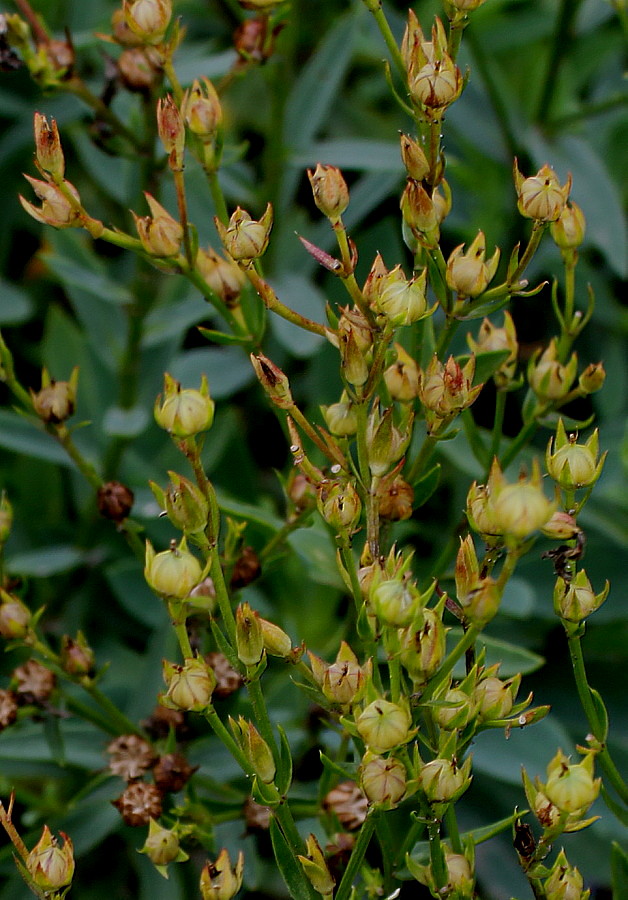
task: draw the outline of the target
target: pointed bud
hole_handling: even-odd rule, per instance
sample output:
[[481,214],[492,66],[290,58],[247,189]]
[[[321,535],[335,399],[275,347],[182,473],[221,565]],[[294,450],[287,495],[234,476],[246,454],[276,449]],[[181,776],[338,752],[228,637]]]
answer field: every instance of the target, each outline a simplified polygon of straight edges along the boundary
[[334,166],[317,163],[315,171],[307,170],[308,177],[311,185],[315,204],[320,211],[334,224],[338,222],[349,204],[349,192],[345,181],[340,170]]
[[543,492],[541,470],[536,458],[533,463],[531,478],[527,479],[524,474],[515,484],[503,483],[491,496],[490,503],[497,532],[504,535],[507,543],[514,544],[521,543],[535,531],[543,527],[555,511],[556,503],[548,499]]
[[384,373],[384,379],[389,392],[393,399],[403,402],[410,402],[418,396],[419,388],[419,369],[415,361],[404,349],[400,344],[395,342],[394,346],[397,356],[396,362],[387,368]]
[[239,852],[235,867],[232,867],[230,858],[227,850],[223,848],[215,862],[207,862],[202,871],[200,879],[200,889],[202,900],[232,900],[241,888],[243,879],[244,859],[242,851]]
[[560,749],[547,767],[547,779],[544,790],[548,798],[561,812],[572,813],[577,812],[582,816],[592,804],[599,794],[601,779],[593,778],[594,764],[594,753],[590,751],[586,754],[582,762],[575,764],[570,764],[568,757]]
[[238,207],[231,216],[229,222],[226,226],[216,218],[215,225],[224,247],[229,255],[236,261],[248,262],[262,256],[268,245],[273,219],[273,214],[270,202],[260,220],[253,220],[248,212]]
[[447,262],[446,278],[448,286],[457,293],[460,298],[475,297],[485,291],[495,274],[499,262],[500,252],[498,247],[489,262],[485,261],[485,240],[483,232],[479,231],[477,236],[466,251],[464,251],[464,244],[460,245],[451,253]]
[[411,627],[404,632],[401,641],[402,650],[400,656],[402,664],[412,679],[416,689],[427,683],[430,677],[438,670],[445,656],[446,642],[446,631],[439,614],[432,608],[424,608],[423,613],[423,624],[419,627]]
[[428,115],[440,118],[445,109],[453,103],[461,94],[463,85],[463,78],[460,70],[448,54],[443,53],[437,58],[427,59],[424,64],[410,75],[409,85],[410,95],[414,103],[428,109]]
[[222,110],[219,98],[213,85],[209,79],[203,78],[195,80],[192,85],[185,93],[181,109],[182,114],[187,125],[191,132],[199,137],[205,144],[214,140],[222,124]]
[[369,591],[369,603],[378,619],[382,624],[395,627],[406,627],[412,623],[420,609],[421,594],[413,583],[405,579],[395,579],[375,580]]
[[420,373],[419,397],[425,409],[426,419],[429,433],[434,434],[440,430],[461,411],[469,407],[478,397],[483,385],[472,386],[475,372],[475,357],[471,356],[463,368],[451,355],[444,366],[434,354],[425,372]]
[[30,390],[34,411],[43,422],[55,425],[61,424],[73,415],[75,408],[79,369],[74,367],[69,381],[56,381],[50,377],[45,367],[42,371],[42,386],[40,391],[36,393]]
[[139,217],[132,212],[139,238],[146,253],[157,258],[169,258],[178,254],[183,236],[183,230],[179,222],[172,217],[162,205],[158,203],[153,196],[145,192],[145,196],[153,216]]
[[164,493],[155,483],[150,483],[153,492],[160,505],[174,526],[185,534],[198,534],[206,529],[209,515],[209,505],[206,497],[196,484],[174,472],[169,471],[170,481]]
[[330,432],[334,435],[340,437],[351,437],[356,433],[358,425],[357,416],[353,405],[348,399],[346,392],[343,392],[342,398],[339,402],[326,407],[322,405],[321,410],[327,426]]
[[210,397],[209,388],[206,376],[202,376],[200,390],[190,389],[182,389],[180,384],[167,373],[164,376],[164,386],[163,401],[161,393],[157,398],[154,409],[154,414],[157,424],[175,438],[184,439],[209,430],[213,424],[215,403]]
[[231,260],[226,259],[215,252],[211,247],[206,250],[199,249],[196,259],[196,268],[209,286],[229,308],[235,306],[247,281],[246,277],[240,268]]
[[264,649],[269,655],[287,659],[292,655],[293,648],[290,636],[282,629],[272,622],[262,617],[258,617],[261,628]]
[[262,628],[259,616],[253,611],[248,603],[243,603],[236,608],[236,641],[238,658],[245,666],[253,666],[259,664],[264,651],[264,645]]
[[531,357],[527,371],[528,381],[532,390],[541,401],[554,401],[561,400],[569,393],[577,371],[577,357],[575,352],[565,366],[559,360],[556,340],[553,339],[540,356],[538,351]]
[[51,119],[49,124],[46,117],[36,112],[34,116],[34,123],[36,154],[37,163],[40,170],[52,177],[54,181],[63,179],[65,168],[64,156],[57,125],[55,120]]
[[506,681],[502,681],[497,677],[490,675],[478,683],[473,692],[473,697],[479,706],[479,714],[482,721],[497,719],[502,719],[508,716],[511,712],[521,679],[520,675]]
[[436,246],[439,236],[439,219],[432,199],[420,183],[408,178],[400,204],[403,219],[416,237],[421,237],[427,246]]
[[181,113],[171,95],[167,94],[164,98],[160,98],[157,103],[157,120],[159,137],[169,158],[170,168],[179,169],[183,166],[183,158],[185,142],[185,129]]
[[202,568],[197,558],[187,550],[187,543],[184,536],[179,545],[173,540],[169,549],[156,554],[150,541],[146,541],[146,546],[144,576],[150,587],[161,597],[183,600],[188,597],[193,588],[202,580]]
[[579,571],[569,584],[565,583],[564,579],[558,578],[555,585],[553,598],[554,602],[554,609],[557,615],[567,622],[578,624],[598,609],[607,598],[610,588],[609,582],[606,581],[604,589],[596,595],[584,569]]
[[303,868],[304,873],[315,891],[325,897],[330,897],[336,882],[330,872],[321,847],[314,835],[310,834],[306,841],[307,856],[298,855],[298,858]]
[[570,866],[562,847],[543,885],[544,895],[549,900],[588,900],[590,890],[584,890],[583,878],[577,868]]
[[549,475],[565,490],[572,490],[592,486],[599,479],[606,456],[606,452],[599,459],[599,433],[597,428],[584,444],[577,444],[577,434],[566,435],[562,417],[558,424],[555,439],[550,439],[546,452],[546,467]]
[[258,778],[265,784],[271,784],[275,778],[276,769],[271,750],[252,723],[240,716],[237,722],[233,718],[228,719],[235,738]]
[[135,0],[131,2],[124,0],[123,7],[126,23],[131,31],[143,42],[151,44],[157,43],[163,39],[171,17],[172,11],[170,0]]
[[149,822],[149,830],[148,835],[143,846],[138,852],[145,854],[158,869],[166,866],[172,862],[182,862],[188,859],[188,854],[181,850],[178,836],[174,830],[167,829],[157,823],[152,817]]
[[554,170],[546,163],[535,175],[524,179],[518,169],[517,159],[514,165],[514,176],[518,199],[518,208],[521,215],[542,222],[552,222],[557,220],[561,215],[566,205],[571,187],[571,175],[568,176],[566,183],[562,187]]
[[398,475],[391,480],[387,478],[380,481],[377,490],[377,499],[380,518],[390,521],[403,521],[409,519],[413,514],[414,490],[411,485]]
[[592,364],[588,365],[579,378],[579,387],[582,392],[587,395],[599,391],[602,387],[606,378],[606,373],[602,363]]
[[401,157],[409,178],[417,182],[423,181],[429,173],[429,164],[426,156],[419,142],[407,135],[402,133],[400,136],[401,146]]
[[465,728],[477,712],[477,705],[471,697],[463,690],[454,688],[446,691],[439,699],[445,703],[436,710],[436,721],[441,728],[447,731]]
[[89,675],[93,673],[95,666],[95,655],[93,650],[88,643],[83,633],[79,631],[75,640],[68,635],[64,635],[61,640],[60,655],[60,660],[61,666],[65,672],[72,676],[80,676]]
[[430,804],[446,803],[458,799],[470,785],[471,779],[470,775],[471,761],[470,757],[465,760],[462,766],[458,766],[455,760],[445,759],[435,759],[423,766],[419,774],[419,784]]
[[339,533],[351,533],[358,524],[361,513],[362,505],[358,493],[351,483],[323,481],[318,487],[317,503],[319,511],[324,520]]
[[471,335],[467,335],[467,342],[471,350],[476,356],[482,353],[509,350],[509,355],[493,376],[497,389],[502,390],[510,384],[514,378],[518,354],[518,345],[515,327],[510,313],[506,311],[504,315],[504,324],[502,328],[496,327],[487,317],[483,321],[476,342]]
[[216,681],[212,668],[200,657],[185,659],[184,665],[170,663],[164,659],[163,664],[163,674],[167,687],[166,693],[160,699],[161,704],[169,708],[187,711],[203,712],[210,704]]
[[563,251],[572,251],[581,245],[584,239],[586,224],[584,214],[579,206],[572,201],[568,201],[558,218],[550,224],[550,233],[557,246]]
[[20,195],[19,199],[22,206],[27,213],[38,222],[58,228],[75,227],[80,226],[80,195],[76,188],[68,181],[63,182],[64,187],[76,201],[75,206],[57,185],[25,175],[35,194],[42,202],[41,207],[36,207]]
[[427,270],[423,269],[419,274],[410,280],[406,279],[400,265],[384,275],[379,286],[379,292],[374,304],[377,312],[383,314],[394,326],[410,325],[431,314],[434,308],[428,309],[426,296]]
[[553,540],[559,540],[563,541],[576,539],[582,532],[577,523],[574,517],[567,513],[557,510],[541,529],[543,534]]
[[26,868],[30,877],[38,888],[45,892],[56,892],[71,883],[75,867],[72,842],[68,836],[61,832],[64,844],[60,847],[57,838],[53,836],[46,824],[40,840],[28,855],[25,861]]
[[258,380],[273,403],[281,409],[291,409],[294,405],[288,379],[284,372],[267,357],[260,353],[249,355]]

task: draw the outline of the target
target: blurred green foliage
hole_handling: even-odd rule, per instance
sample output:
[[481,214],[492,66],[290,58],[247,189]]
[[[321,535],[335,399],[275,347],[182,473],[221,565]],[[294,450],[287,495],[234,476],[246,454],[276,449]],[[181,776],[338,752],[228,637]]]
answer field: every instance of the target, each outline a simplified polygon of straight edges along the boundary
[[[207,375],[218,411],[203,457],[225,515],[247,521],[246,542],[259,549],[279,527],[283,504],[280,476],[290,469],[286,439],[257,386],[247,356],[237,347],[209,345],[195,327],[221,324],[195,290],[174,275],[157,273],[128,254],[95,244],[81,232],[42,230],[23,212],[16,195],[24,189],[22,171],[32,172],[34,110],[57,118],[72,180],[88,209],[108,223],[132,229],[129,208],[144,214],[142,162],[111,155],[95,141],[91,113],[76,97],[42,94],[22,69],[0,77],[0,184],[3,224],[0,234],[0,322],[21,380],[37,390],[43,365],[59,380],[80,366],[76,442],[98,471],[127,483],[136,494],[135,516],[157,547],[175,536],[147,487],[182,466],[171,441],[153,422],[151,409],[166,370],[189,387]],[[628,662],[628,612],[624,603],[628,525],[625,346],[628,318],[618,290],[626,274],[625,171],[628,123],[621,79],[625,37],[611,5],[601,0],[487,0],[466,31],[460,63],[471,71],[464,97],[446,117],[444,142],[455,206],[443,229],[449,250],[484,229],[488,248],[522,239],[525,225],[513,214],[512,157],[526,173],[549,161],[562,177],[573,173],[573,197],[586,213],[587,233],[577,274],[577,296],[582,305],[588,283],[596,293],[596,315],[576,348],[583,364],[602,359],[608,375],[605,389],[569,412],[581,420],[595,412],[602,448],[610,450],[604,473],[580,521],[588,536],[586,568],[597,591],[610,578],[610,599],[591,621],[584,644],[593,684],[602,691],[610,711],[613,755],[628,770],[625,673]],[[341,167],[352,188],[346,223],[361,252],[357,278],[361,284],[378,249],[389,267],[408,259],[399,228],[398,199],[405,176],[399,158],[397,133],[410,125],[392,99],[383,74],[384,43],[367,11],[359,2],[293,0],[272,58],[231,83],[222,98],[229,132],[221,181],[230,208],[240,204],[256,215],[272,201],[276,224],[264,271],[284,303],[321,322],[326,302],[344,302],[338,281],[314,266],[294,232],[331,252],[333,235],[313,206],[304,170],[320,161]],[[6,570],[28,584],[24,597],[33,611],[43,606],[50,640],[81,629],[89,638],[100,664],[110,663],[101,687],[132,720],[148,717],[161,684],[161,658],[175,652],[165,611],[146,586],[140,568],[120,535],[97,515],[92,491],[54,440],[13,411],[8,392],[0,388],[0,479],[17,513],[6,555]],[[136,851],[145,837],[122,825],[110,802],[120,792],[120,781],[106,773],[103,734],[73,719],[46,717],[44,722],[26,722],[0,735],[0,794],[15,787],[24,825],[36,835],[44,823],[72,834],[79,862],[73,895],[88,900],[109,896],[177,900],[197,894],[177,868],[166,883]],[[526,652],[503,660],[502,675],[527,670],[523,688],[554,708],[549,719],[506,740],[501,732],[481,735],[474,750],[475,782],[461,810],[463,828],[474,828],[524,805],[519,766],[540,775],[558,745],[570,753],[586,728],[571,681],[564,637],[551,609],[552,564],[538,560],[542,545],[523,561],[508,587],[502,612],[488,627],[488,637],[517,644]],[[291,539],[289,552],[241,595],[321,656],[334,652],[343,628],[344,593],[324,528],[314,523]],[[401,529],[403,541],[416,547],[420,576],[429,575],[459,517],[470,481],[481,474],[462,434],[438,447],[443,476],[434,495]],[[317,405],[336,401],[340,388],[332,348],[316,336],[273,319],[265,349],[290,376],[296,400],[309,417],[320,421]],[[231,3],[179,1],[175,7],[188,32],[175,66],[183,84],[202,74],[216,80],[231,70],[237,12]],[[35,6],[58,35],[69,28],[81,69],[96,94],[100,94],[109,46],[100,39],[116,6],[111,0],[38,0]],[[296,753],[297,796],[305,809],[317,795],[319,735],[300,692],[286,689],[279,665],[267,676],[272,716],[285,726]],[[237,769],[215,739],[199,733],[190,746],[190,761],[201,767],[198,795],[235,810],[247,791],[222,787]],[[570,852],[590,884],[610,885],[608,845],[626,837],[602,808],[603,819],[593,830],[569,837]],[[495,899],[526,893],[506,835],[478,850],[481,896]],[[513,310],[524,358],[555,331],[548,286],[536,298],[515,300]],[[282,897],[285,892],[263,839],[244,838],[249,896]],[[212,200],[200,170],[188,165],[190,213],[203,242],[217,246]],[[27,897],[5,845],[0,852],[3,900]],[[527,274],[533,284],[559,269],[559,251],[548,241]],[[141,101],[121,91],[112,103],[121,118],[141,130]],[[240,821],[215,825],[215,850],[241,844]],[[131,316],[138,305],[148,312],[139,352],[129,360]],[[493,398],[489,387],[472,410],[479,424],[491,427]],[[512,435],[520,428],[520,395],[508,396],[505,431]],[[405,6],[387,10],[397,38],[404,32]],[[440,4],[420,1],[415,10],[426,28]],[[6,675],[20,662],[19,652],[0,658],[0,671]],[[172,210],[175,196],[165,179],[161,199]],[[452,578],[452,555],[444,561],[443,586]],[[533,449],[542,452],[550,432],[541,432]],[[559,16],[570,18],[568,35],[559,30]],[[464,353],[464,330],[454,348]]]

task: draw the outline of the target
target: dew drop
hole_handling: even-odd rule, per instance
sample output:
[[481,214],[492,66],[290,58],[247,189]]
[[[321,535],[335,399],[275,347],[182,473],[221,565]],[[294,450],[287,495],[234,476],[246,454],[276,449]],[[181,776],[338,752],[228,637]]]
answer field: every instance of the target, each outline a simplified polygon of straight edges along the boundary
[[292,444],[289,449],[293,453],[294,453],[298,452],[300,448],[299,447],[298,445]]
[[341,471],[341,467],[342,468],[340,464],[335,464],[333,465],[332,465],[330,470],[332,474],[337,474]]

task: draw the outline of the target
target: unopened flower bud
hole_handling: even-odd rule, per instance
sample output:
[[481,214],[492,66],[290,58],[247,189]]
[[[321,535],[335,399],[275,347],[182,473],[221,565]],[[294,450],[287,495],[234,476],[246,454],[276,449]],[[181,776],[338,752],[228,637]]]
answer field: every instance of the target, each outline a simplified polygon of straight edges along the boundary
[[602,363],[592,364],[588,365],[579,377],[579,387],[584,394],[590,394],[599,391],[602,387],[606,378],[606,373]]
[[358,424],[357,420],[357,416],[352,403],[348,399],[345,392],[343,392],[343,398],[339,402],[326,407],[321,407],[322,412],[327,426],[329,430],[333,435],[341,437],[350,437],[356,433]]
[[317,164],[315,171],[308,170],[307,174],[311,185],[315,204],[320,211],[329,219],[332,224],[337,223],[348,206],[349,200],[349,192],[345,181],[340,170],[336,166]]
[[263,783],[268,784],[273,782],[276,771],[276,767],[270,748],[252,723],[240,716],[237,722],[231,718],[229,720],[232,731],[246,758],[257,776]]
[[259,616],[253,611],[248,603],[243,603],[236,608],[236,641],[238,658],[245,666],[253,666],[259,664],[264,651],[264,645],[261,622]]
[[543,884],[544,893],[547,900],[588,900],[591,891],[584,889],[583,877],[576,867],[570,866],[562,847],[548,875]]
[[433,114],[440,114],[459,97],[463,86],[463,79],[459,68],[447,54],[443,54],[440,58],[426,59],[425,64],[414,73],[409,82],[409,88],[411,97],[414,102],[428,109]]
[[123,85],[129,91],[148,94],[155,85],[161,73],[160,61],[155,55],[154,48],[129,47],[122,52],[117,61],[118,72]]
[[132,490],[126,485],[116,481],[109,481],[100,486],[97,492],[97,507],[99,512],[103,517],[119,524],[123,522],[129,515],[133,506],[134,500],[134,495]]
[[387,478],[380,481],[377,490],[377,497],[379,514],[381,518],[390,521],[403,521],[410,518],[413,512],[414,490],[411,485],[398,475],[391,481]]
[[463,243],[455,248],[448,258],[446,276],[448,286],[457,293],[460,298],[475,297],[484,292],[494,276],[499,262],[500,252],[498,247],[489,261],[485,261],[485,240],[483,232],[479,231],[477,236],[465,252]]
[[425,371],[420,373],[419,397],[425,409],[426,421],[429,433],[433,434],[439,431],[461,411],[469,407],[478,397],[483,385],[472,386],[475,372],[475,357],[471,356],[462,368],[452,355],[443,366],[435,354]]
[[95,655],[93,650],[88,643],[83,633],[79,631],[76,638],[72,638],[68,635],[62,636],[60,651],[60,660],[61,666],[66,673],[73,676],[80,676],[89,675],[94,671],[95,665]]
[[291,409],[294,405],[288,379],[284,372],[267,357],[260,353],[249,355],[258,380],[273,403],[281,409]]
[[209,513],[209,505],[206,497],[196,484],[172,471],[168,473],[170,481],[165,492],[154,483],[149,483],[158,502],[174,526],[185,534],[196,534],[203,531],[207,525]]
[[0,597],[2,602],[0,604],[0,635],[8,640],[20,640],[28,635],[31,625],[32,614],[28,608],[20,599],[0,588]]
[[268,245],[273,219],[273,212],[270,202],[260,220],[253,220],[248,212],[238,207],[231,216],[229,222],[226,226],[218,219],[214,220],[218,233],[227,252],[234,260],[248,262],[262,256]]
[[246,276],[238,266],[231,260],[226,259],[215,252],[211,247],[206,250],[199,249],[196,259],[196,267],[209,286],[228,307],[233,307],[237,302],[246,282]]
[[335,482],[323,481],[318,488],[317,503],[319,511],[325,521],[340,533],[347,532],[352,532],[359,522],[362,506],[358,493],[351,482]]
[[135,0],[131,2],[124,0],[123,8],[126,22],[131,31],[141,40],[149,44],[155,44],[162,40],[169,24],[172,12],[170,0]]
[[200,390],[192,389],[182,389],[180,383],[166,373],[164,377],[164,387],[163,400],[161,393],[157,398],[154,409],[155,419],[158,425],[176,438],[183,439],[190,437],[210,429],[213,423],[215,405],[210,396],[208,384],[206,376],[202,376]]
[[211,142],[215,137],[222,123],[222,110],[219,98],[213,85],[209,79],[204,78],[195,80],[190,88],[186,91],[181,108],[181,112],[187,125],[191,132],[199,137],[204,142]]
[[558,422],[555,439],[550,439],[546,452],[546,467],[549,474],[564,490],[571,490],[591,486],[598,480],[607,454],[603,454],[599,460],[599,433],[597,428],[584,444],[577,444],[577,433],[567,436],[562,418]]
[[38,222],[58,228],[76,227],[80,226],[80,195],[76,188],[68,181],[63,181],[64,188],[77,203],[73,203],[58,185],[25,175],[35,194],[42,202],[41,207],[37,207],[20,195],[19,199],[22,206],[27,213]]
[[364,666],[360,666],[357,657],[347,643],[343,641],[334,662],[329,666],[310,653],[309,655],[313,673],[327,699],[336,704],[347,707],[357,702],[361,697],[371,673],[371,666],[370,662]]
[[417,398],[419,391],[419,369],[416,363],[400,344],[395,343],[397,358],[395,362],[385,370],[384,375],[386,386],[392,398],[402,402],[407,402]]
[[383,476],[388,472],[392,465],[400,459],[408,446],[411,436],[411,429],[408,422],[403,431],[393,425],[393,410],[391,406],[380,414],[379,406],[375,405],[371,411],[367,420],[366,439],[369,467],[374,476]]
[[306,876],[315,891],[324,897],[330,897],[336,882],[330,872],[323,852],[318,841],[314,835],[310,834],[306,841],[307,856],[297,855]]
[[566,205],[571,187],[571,175],[569,175],[565,184],[561,187],[558,177],[552,168],[546,164],[539,170],[535,176],[524,178],[519,171],[516,159],[514,165],[514,177],[518,198],[518,209],[522,215],[540,222],[552,222],[558,220]]
[[422,235],[428,246],[435,246],[438,241],[439,233],[439,220],[432,199],[420,183],[408,178],[400,204],[403,219],[415,236]]
[[476,709],[476,705],[470,696],[462,690],[454,688],[447,691],[440,699],[444,701],[447,705],[438,708],[436,712],[436,720],[439,726],[445,730],[463,729],[475,715]]
[[509,484],[501,479],[495,478],[494,482],[495,488],[491,496],[491,507],[497,532],[504,535],[507,543],[521,543],[535,531],[543,527],[550,518],[556,507],[556,503],[549,500],[543,492],[541,471],[537,459],[533,463],[531,478],[526,479],[524,475],[514,484]]
[[201,657],[185,659],[185,664],[173,664],[165,660],[163,662],[163,671],[164,679],[167,685],[167,691],[160,699],[161,704],[168,707],[185,711],[203,712],[211,702],[212,695],[216,680],[212,669]]
[[528,381],[532,390],[541,401],[554,401],[562,400],[569,392],[577,371],[577,357],[575,352],[565,366],[559,360],[556,341],[553,339],[540,356],[538,350],[531,358],[527,369]]
[[193,588],[200,582],[202,575],[202,568],[197,558],[187,550],[187,543],[184,536],[179,545],[173,540],[168,550],[156,553],[150,541],[146,541],[146,547],[144,576],[150,587],[161,597],[182,600],[188,597]]
[[598,796],[602,779],[593,777],[594,765],[594,753],[588,752],[580,763],[570,765],[569,758],[559,750],[548,765],[547,772],[547,779],[544,790],[548,798],[561,812],[572,813],[578,811],[584,814]]
[[577,538],[582,532],[573,516],[558,509],[541,529],[542,533],[547,537],[553,540],[572,540]]
[[73,415],[75,409],[79,370],[76,366],[72,372],[69,381],[56,381],[50,377],[45,367],[42,371],[42,386],[39,392],[30,392],[35,412],[43,422],[55,425],[61,424]]
[[153,216],[140,217],[132,213],[140,241],[146,253],[157,258],[169,258],[178,254],[183,236],[183,228],[151,194],[145,192],[145,196]]
[[474,700],[479,704],[479,714],[482,721],[505,718],[511,713],[521,676],[505,681],[493,676],[488,676],[480,681],[476,686],[473,693]]
[[174,830],[167,829],[157,823],[152,817],[149,822],[149,832],[144,844],[139,852],[147,855],[153,864],[159,868],[167,866],[170,862],[182,862],[188,859],[188,855],[180,848],[178,836]]
[[360,768],[360,781],[362,789],[370,803],[389,809],[395,808],[405,795],[407,786],[407,770],[401,761],[393,757],[385,758],[367,751],[362,760]]
[[393,579],[387,579],[374,584],[369,593],[369,601],[376,616],[383,624],[396,627],[404,627],[410,625],[416,616],[419,609],[420,594],[417,588],[407,580]]
[[357,718],[355,723],[360,735],[370,750],[377,753],[384,753],[408,741],[410,737],[410,731],[412,723],[408,707],[382,699],[378,699],[369,704]]
[[51,119],[49,123],[46,117],[37,112],[34,116],[34,123],[36,154],[37,163],[40,170],[57,180],[63,179],[65,168],[65,162],[57,125],[55,119]]
[[471,766],[471,759],[467,758],[462,766],[458,766],[455,760],[447,759],[434,759],[423,766],[419,774],[419,784],[429,803],[445,803],[458,798],[467,788],[471,782],[471,778],[469,774]]
[[404,133],[400,134],[402,160],[407,172],[409,178],[417,182],[423,181],[429,173],[429,164],[426,156],[419,142]]
[[292,654],[292,642],[290,637],[285,631],[275,624],[266,619],[259,617],[259,622],[261,627],[264,650],[270,655],[286,659]]
[[243,879],[244,859],[242,851],[239,852],[235,867],[232,866],[228,851],[223,848],[215,862],[207,862],[201,873],[200,882],[200,889],[202,900],[232,900],[241,888]]
[[382,278],[375,304],[376,310],[385,316],[394,326],[410,325],[429,315],[434,309],[428,309],[426,295],[427,270],[423,269],[420,273],[410,280],[406,278],[400,266],[396,266]]
[[584,569],[581,569],[568,585],[563,578],[558,578],[555,585],[553,599],[555,612],[563,620],[576,624],[581,622],[598,609],[607,598],[610,588],[609,582],[606,581],[604,589],[596,595]]
[[164,98],[160,98],[157,103],[157,120],[159,137],[169,158],[171,168],[178,169],[182,168],[185,139],[185,130],[182,115],[171,95],[167,94]]
[[25,865],[29,875],[36,886],[45,893],[58,891],[71,883],[75,867],[72,842],[69,837],[62,832],[63,842],[61,847],[56,837],[51,834],[49,827],[45,825],[40,840],[29,853],[25,861]]
[[572,251],[581,245],[584,239],[586,224],[584,214],[579,206],[572,201],[568,201],[559,217],[550,224],[550,233],[557,246],[563,251]]
[[420,627],[411,627],[404,632],[401,643],[402,644],[401,661],[417,688],[427,683],[430,677],[438,670],[445,656],[446,640],[446,630],[438,613],[432,608],[424,608],[422,616],[424,621]]
[[469,334],[466,339],[471,350],[476,356],[482,353],[508,350],[509,354],[498,370],[494,373],[493,377],[498,390],[502,390],[508,386],[514,378],[518,353],[518,345],[515,327],[510,313],[506,311],[504,315],[504,324],[502,328],[495,326],[488,318],[484,319],[480,328],[477,341]]

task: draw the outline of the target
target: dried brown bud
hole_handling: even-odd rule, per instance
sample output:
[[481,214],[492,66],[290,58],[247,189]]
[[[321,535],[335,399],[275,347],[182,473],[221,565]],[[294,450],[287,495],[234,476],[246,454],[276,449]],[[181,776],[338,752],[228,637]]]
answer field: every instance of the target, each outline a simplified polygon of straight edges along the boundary
[[233,590],[237,590],[245,587],[259,577],[261,573],[261,565],[260,560],[255,550],[249,546],[244,546],[236,562],[231,576],[230,585]]
[[47,701],[55,688],[56,680],[54,673],[32,658],[12,672],[13,677],[17,682],[16,695],[20,704],[41,704]]
[[121,523],[127,518],[131,511],[134,501],[134,495],[132,490],[122,483],[115,481],[105,482],[98,490],[97,495],[97,505],[100,515],[117,523]]
[[234,693],[241,688],[244,682],[240,673],[231,666],[226,656],[218,652],[213,652],[206,655],[205,659],[213,670],[216,678],[216,683],[213,696],[219,699],[223,699]]
[[340,783],[327,794],[323,801],[323,809],[333,813],[344,827],[350,830],[357,830],[365,820],[368,807],[368,800],[357,784],[351,781],[345,781]]
[[110,757],[109,767],[112,773],[119,776],[128,782],[140,777],[151,768],[156,758],[155,752],[149,743],[137,735],[131,734],[129,735],[122,735],[113,740],[107,747],[107,752]]
[[0,730],[9,727],[16,719],[17,715],[18,705],[15,693],[10,690],[0,689]]
[[150,818],[157,819],[162,815],[162,799],[160,791],[155,785],[139,781],[130,784],[117,800],[111,802],[118,810],[124,821],[129,826],[136,827],[148,825]]
[[160,757],[154,768],[153,773],[155,784],[162,793],[168,792],[172,793],[176,793],[182,789],[194,773],[198,768],[198,766],[191,766],[183,754],[179,753],[170,753]]
[[160,73],[160,68],[158,59],[154,57],[154,51],[150,48],[133,47],[123,51],[117,61],[118,71],[122,82],[129,92],[148,93],[155,84]]
[[185,717],[182,711],[167,708],[161,705],[157,705],[149,718],[142,722],[143,727],[153,738],[164,738],[168,736],[171,728],[175,731],[175,735],[180,739],[186,729],[185,722]]

